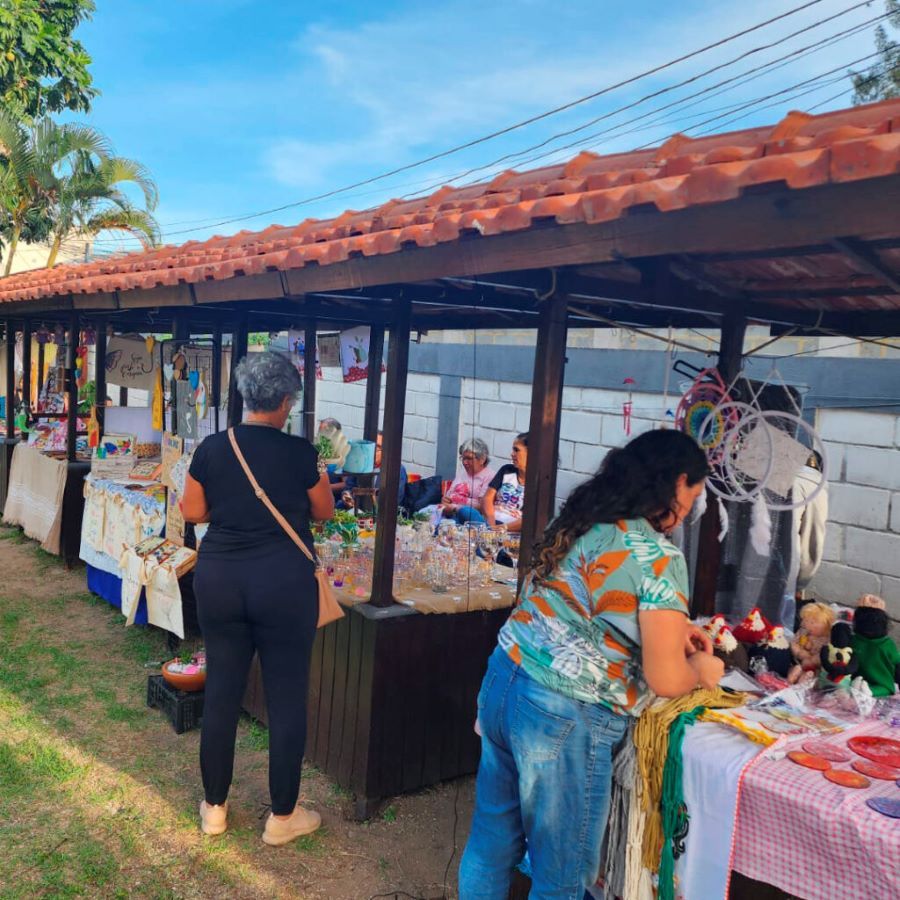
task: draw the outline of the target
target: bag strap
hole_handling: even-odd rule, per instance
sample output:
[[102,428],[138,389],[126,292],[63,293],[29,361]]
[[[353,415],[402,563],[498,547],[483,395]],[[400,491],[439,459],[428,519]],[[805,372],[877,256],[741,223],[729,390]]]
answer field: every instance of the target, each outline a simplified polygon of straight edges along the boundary
[[228,428],[228,436],[234,452],[256,495],[264,504],[285,532],[298,547],[318,569],[319,563],[313,555],[294,529],[273,503],[257,481],[238,445],[233,428]]

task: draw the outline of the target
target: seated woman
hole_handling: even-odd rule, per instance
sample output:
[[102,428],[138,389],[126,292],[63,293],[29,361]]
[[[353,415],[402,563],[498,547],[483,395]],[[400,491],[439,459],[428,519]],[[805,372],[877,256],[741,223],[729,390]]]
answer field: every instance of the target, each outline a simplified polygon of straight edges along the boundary
[[431,513],[439,506],[444,518],[454,518],[461,523],[472,520],[472,512],[481,513],[484,495],[496,473],[489,465],[489,451],[486,443],[481,438],[470,438],[462,443],[459,448],[459,456],[462,467],[446,492],[440,503],[432,507],[426,507],[424,512]]
[[511,463],[501,467],[491,481],[484,496],[481,513],[469,506],[458,513],[458,521],[485,522],[492,528],[498,525],[504,525],[510,533],[515,533],[521,531],[521,518],[524,501],[528,437],[528,433],[521,433],[514,440],[511,455]]

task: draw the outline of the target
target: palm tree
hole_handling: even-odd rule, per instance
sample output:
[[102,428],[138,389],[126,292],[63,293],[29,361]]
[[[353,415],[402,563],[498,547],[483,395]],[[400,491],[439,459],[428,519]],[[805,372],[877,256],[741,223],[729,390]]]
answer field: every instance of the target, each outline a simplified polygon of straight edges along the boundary
[[[159,244],[159,228],[152,214],[157,202],[157,188],[147,169],[136,161],[121,157],[109,156],[96,159],[89,155],[81,154],[67,173],[60,177],[52,214],[52,241],[47,267],[54,266],[62,243],[70,234],[75,233],[93,236],[108,229],[122,231],[139,240],[145,248]],[[142,193],[145,208],[136,207],[119,187],[127,184],[135,185]]]
[[109,145],[105,138],[95,129],[75,124],[60,125],[45,117],[28,130],[6,112],[0,111],[0,209],[5,214],[0,229],[10,239],[4,274],[8,276],[20,238],[30,242],[45,239],[52,225],[52,208],[58,189],[58,170],[68,162],[72,163],[81,156],[101,159],[109,156]]
[[[31,243],[53,236],[48,266],[55,262],[62,241],[72,233],[78,231],[93,235],[105,230],[123,230],[139,238],[145,246],[158,244],[159,229],[151,214],[157,202],[156,187],[145,168],[135,161],[113,156],[108,140],[96,129],[78,124],[58,124],[47,118],[38,121],[32,129],[27,130],[7,113],[0,111],[0,215],[0,231],[10,240],[3,276],[9,274],[19,240]],[[134,184],[143,195],[145,209],[135,206],[119,186],[127,183]]]

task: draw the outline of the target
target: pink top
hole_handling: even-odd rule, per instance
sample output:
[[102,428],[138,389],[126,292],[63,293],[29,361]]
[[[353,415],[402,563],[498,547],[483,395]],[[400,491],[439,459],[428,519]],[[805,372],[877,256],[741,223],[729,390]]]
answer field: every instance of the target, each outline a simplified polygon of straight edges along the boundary
[[447,491],[447,496],[451,503],[460,506],[470,505],[480,509],[485,494],[496,472],[491,468],[487,466],[471,477],[462,469]]

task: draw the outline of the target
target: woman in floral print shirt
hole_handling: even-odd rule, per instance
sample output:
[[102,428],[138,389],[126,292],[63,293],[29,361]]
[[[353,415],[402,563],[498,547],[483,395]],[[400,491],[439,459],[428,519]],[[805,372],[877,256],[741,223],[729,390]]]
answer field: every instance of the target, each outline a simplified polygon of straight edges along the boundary
[[534,898],[579,897],[596,880],[609,803],[612,756],[626,729],[628,716],[637,716],[653,695],[680,696],[699,686],[714,687],[723,673],[723,664],[712,655],[709,641],[688,624],[687,571],[683,555],[665,536],[682,521],[703,489],[708,469],[705,455],[690,437],[668,429],[641,434],[622,449],[610,451],[596,476],[575,489],[538,545],[515,611],[502,629],[478,698],[482,746],[473,823],[460,871],[460,899],[506,898],[512,869],[528,849],[532,869]]

